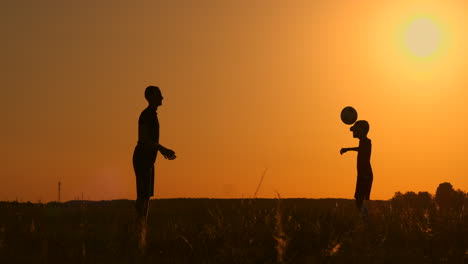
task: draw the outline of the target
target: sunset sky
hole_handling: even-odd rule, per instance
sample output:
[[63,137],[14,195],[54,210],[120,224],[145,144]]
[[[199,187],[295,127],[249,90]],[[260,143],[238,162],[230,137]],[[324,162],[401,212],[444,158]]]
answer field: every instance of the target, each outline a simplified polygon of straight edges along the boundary
[[372,162],[374,177],[371,199],[390,199],[396,191],[427,191],[434,193],[439,183],[449,181],[456,188],[468,190],[468,73],[466,69],[468,40],[468,1],[449,1],[366,0],[278,1],[273,0],[127,1],[108,0],[56,1],[17,0],[0,2],[2,114],[0,184],[0,200],[47,201],[57,200],[57,182],[62,181],[62,201],[84,197],[91,200],[136,199],[136,190],[131,158],[137,139],[137,118],[147,104],[143,95],[146,85],[158,85],[165,99],[158,112],[161,129],[160,143],[176,151],[177,159],[169,162],[159,155],[156,164],[155,198],[196,197],[223,198],[252,198],[265,169],[265,176],[258,197],[272,198],[278,193],[283,197],[328,198],[353,198],[356,178],[356,153],[339,154],[340,148],[357,146],[358,142],[340,119],[341,108],[350,105],[357,109],[360,118],[370,122],[369,136],[373,144]]

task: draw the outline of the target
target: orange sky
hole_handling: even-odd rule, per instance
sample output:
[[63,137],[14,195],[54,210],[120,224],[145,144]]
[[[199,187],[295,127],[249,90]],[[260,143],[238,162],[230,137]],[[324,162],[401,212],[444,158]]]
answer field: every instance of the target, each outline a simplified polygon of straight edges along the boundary
[[[126,198],[134,200],[136,193],[131,158],[137,138],[137,119],[146,104],[143,95],[144,88],[150,84],[160,86],[165,99],[158,112],[161,128],[161,143],[177,152],[175,162],[157,158],[156,198],[187,197],[252,197],[263,172],[267,169],[258,197],[274,197],[276,191],[283,197],[324,197],[353,198],[356,173],[356,155],[352,152],[340,157],[339,149],[359,144],[339,118],[342,107],[352,105],[358,110],[360,119],[369,120],[373,151],[374,182],[371,199],[389,199],[397,191],[434,191],[439,183],[449,181],[457,188],[468,190],[467,124],[468,108],[466,104],[468,79],[464,65],[467,58],[466,5],[463,1],[398,1],[392,0],[368,1],[250,1],[40,1],[6,1],[0,10],[2,103],[0,107],[4,116],[1,132],[0,200],[49,201],[57,198],[57,181],[62,180],[62,200],[82,197],[93,200]],[[408,51],[401,40],[407,24],[419,16],[432,18],[441,30],[441,47],[429,58],[417,58]]]

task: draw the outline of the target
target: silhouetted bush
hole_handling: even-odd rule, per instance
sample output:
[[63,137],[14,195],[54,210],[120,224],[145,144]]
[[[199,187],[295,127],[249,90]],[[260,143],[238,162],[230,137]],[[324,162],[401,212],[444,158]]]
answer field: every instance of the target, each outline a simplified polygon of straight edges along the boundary
[[415,192],[409,191],[404,194],[400,192],[396,192],[394,196],[390,201],[392,206],[395,210],[405,211],[411,213],[420,213],[424,211],[431,210],[434,208],[434,204],[431,193],[425,192],[419,192],[417,195]]
[[435,199],[441,213],[445,213],[449,211],[455,207],[456,193],[452,186],[449,182],[440,183],[436,191]]
[[467,203],[467,194],[463,191],[459,189],[455,191],[454,196],[454,209],[457,211],[464,210]]

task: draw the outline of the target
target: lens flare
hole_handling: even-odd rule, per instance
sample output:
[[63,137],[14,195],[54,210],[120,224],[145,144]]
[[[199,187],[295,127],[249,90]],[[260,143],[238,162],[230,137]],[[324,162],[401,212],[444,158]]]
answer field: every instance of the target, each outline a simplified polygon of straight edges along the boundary
[[421,57],[426,57],[432,55],[437,50],[440,45],[441,39],[441,33],[439,27],[431,19],[427,18],[419,18],[410,23],[405,36],[407,48],[415,55]]

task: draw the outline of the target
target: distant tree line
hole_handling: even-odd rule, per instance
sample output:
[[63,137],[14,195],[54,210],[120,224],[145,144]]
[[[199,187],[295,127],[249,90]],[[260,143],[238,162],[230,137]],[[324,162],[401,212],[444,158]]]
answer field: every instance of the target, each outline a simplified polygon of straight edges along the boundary
[[405,193],[397,192],[391,200],[392,206],[397,208],[411,210],[409,211],[431,210],[435,210],[442,214],[448,214],[452,212],[457,212],[464,211],[468,204],[468,193],[465,192],[459,189],[455,190],[449,182],[440,183],[436,190],[435,196],[433,196],[427,192],[420,192],[416,193],[411,191]]

